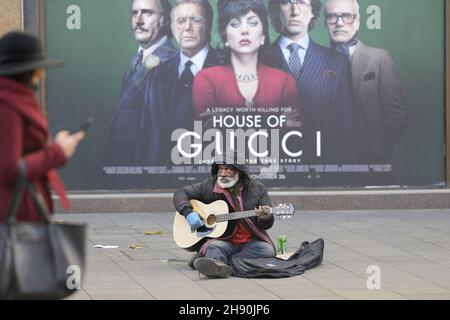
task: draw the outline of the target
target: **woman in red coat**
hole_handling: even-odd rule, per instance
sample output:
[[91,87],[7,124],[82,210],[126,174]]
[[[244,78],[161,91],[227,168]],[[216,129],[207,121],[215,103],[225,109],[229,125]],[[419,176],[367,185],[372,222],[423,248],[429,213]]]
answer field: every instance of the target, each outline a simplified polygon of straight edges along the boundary
[[[65,164],[68,158],[72,156],[79,142],[84,136],[83,131],[72,135],[65,131],[59,132],[53,143],[50,139],[47,120],[38,104],[34,94],[34,90],[45,75],[44,67],[61,64],[59,62],[46,59],[38,39],[30,34],[19,32],[11,32],[0,38],[0,223],[5,221],[10,207],[18,174],[19,159],[25,159],[27,178],[44,198],[50,213],[53,209],[50,191],[51,186],[59,197],[63,206],[69,207],[64,188],[55,170]],[[18,211],[18,220],[25,221],[41,221],[40,217],[32,202],[30,195],[25,193]]]
[[218,4],[219,26],[219,32],[225,44],[225,51],[229,64],[208,68],[201,71],[195,78],[193,88],[193,104],[195,113],[199,116],[210,108],[223,107],[284,107],[289,107],[293,110],[291,114],[296,116],[296,120],[301,121],[301,115],[300,104],[295,79],[286,72],[267,66],[275,61],[270,56],[267,12],[261,0],[220,0]]

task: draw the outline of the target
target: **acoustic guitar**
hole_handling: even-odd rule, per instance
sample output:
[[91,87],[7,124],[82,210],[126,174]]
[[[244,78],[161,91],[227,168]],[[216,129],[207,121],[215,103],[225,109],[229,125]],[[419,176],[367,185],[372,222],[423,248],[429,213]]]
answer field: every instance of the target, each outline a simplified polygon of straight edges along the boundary
[[[255,210],[229,213],[227,203],[222,200],[216,201],[209,204],[205,204],[197,200],[190,200],[193,207],[193,211],[197,212],[205,225],[193,231],[183,215],[177,212],[174,219],[173,226],[173,235],[175,243],[180,247],[189,251],[193,251],[205,240],[209,238],[220,238],[225,232],[228,225],[228,221],[255,216],[257,215]],[[279,204],[278,206],[270,208],[270,212],[275,215],[282,218],[289,218],[294,214],[295,210],[293,204]]]

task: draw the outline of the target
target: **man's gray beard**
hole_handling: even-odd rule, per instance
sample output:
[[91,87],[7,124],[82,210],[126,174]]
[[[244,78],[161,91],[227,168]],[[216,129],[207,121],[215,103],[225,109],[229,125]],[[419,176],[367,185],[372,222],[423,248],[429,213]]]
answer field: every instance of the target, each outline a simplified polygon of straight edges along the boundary
[[218,177],[217,179],[217,183],[220,187],[224,189],[231,188],[236,185],[236,184],[239,180],[239,174],[236,174],[233,178],[229,178],[230,181],[225,183],[220,181],[221,179],[221,177]]

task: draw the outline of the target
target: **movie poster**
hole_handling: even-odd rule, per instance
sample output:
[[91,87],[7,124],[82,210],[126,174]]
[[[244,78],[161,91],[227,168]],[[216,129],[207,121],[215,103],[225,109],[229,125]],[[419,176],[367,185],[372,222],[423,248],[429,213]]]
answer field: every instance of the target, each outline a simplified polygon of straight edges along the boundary
[[[262,1],[264,11],[257,6],[234,17],[241,9],[228,0],[208,1],[211,13],[199,3],[179,4],[170,0],[173,12],[158,16],[158,23],[168,37],[158,37],[151,48],[140,49],[147,26],[142,22],[142,32],[135,30],[142,5],[153,0],[46,0],[45,5],[45,36],[48,55],[66,60],[66,67],[48,71],[46,83],[46,105],[52,132],[64,129],[74,130],[89,117],[95,117],[95,122],[71,164],[61,172],[70,190],[147,190],[170,189],[202,181],[209,176],[212,161],[221,160],[231,149],[247,167],[251,176],[272,188],[293,187],[305,188],[332,187],[445,186],[444,126],[445,32],[444,1],[396,0],[360,0],[356,9],[352,1],[334,0],[326,7],[326,1]],[[300,47],[289,46],[304,17],[311,19],[304,37],[295,39]],[[257,48],[257,65],[252,59],[244,60],[247,50]]]

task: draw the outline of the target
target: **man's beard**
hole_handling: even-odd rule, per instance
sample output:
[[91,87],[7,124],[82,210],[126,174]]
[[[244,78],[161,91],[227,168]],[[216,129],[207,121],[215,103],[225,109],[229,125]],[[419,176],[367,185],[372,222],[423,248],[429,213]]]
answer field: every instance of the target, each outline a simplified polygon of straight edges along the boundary
[[236,184],[239,180],[239,174],[235,174],[234,177],[230,178],[231,177],[222,177],[218,176],[217,181],[217,183],[221,188],[226,189],[231,188],[236,185]]

